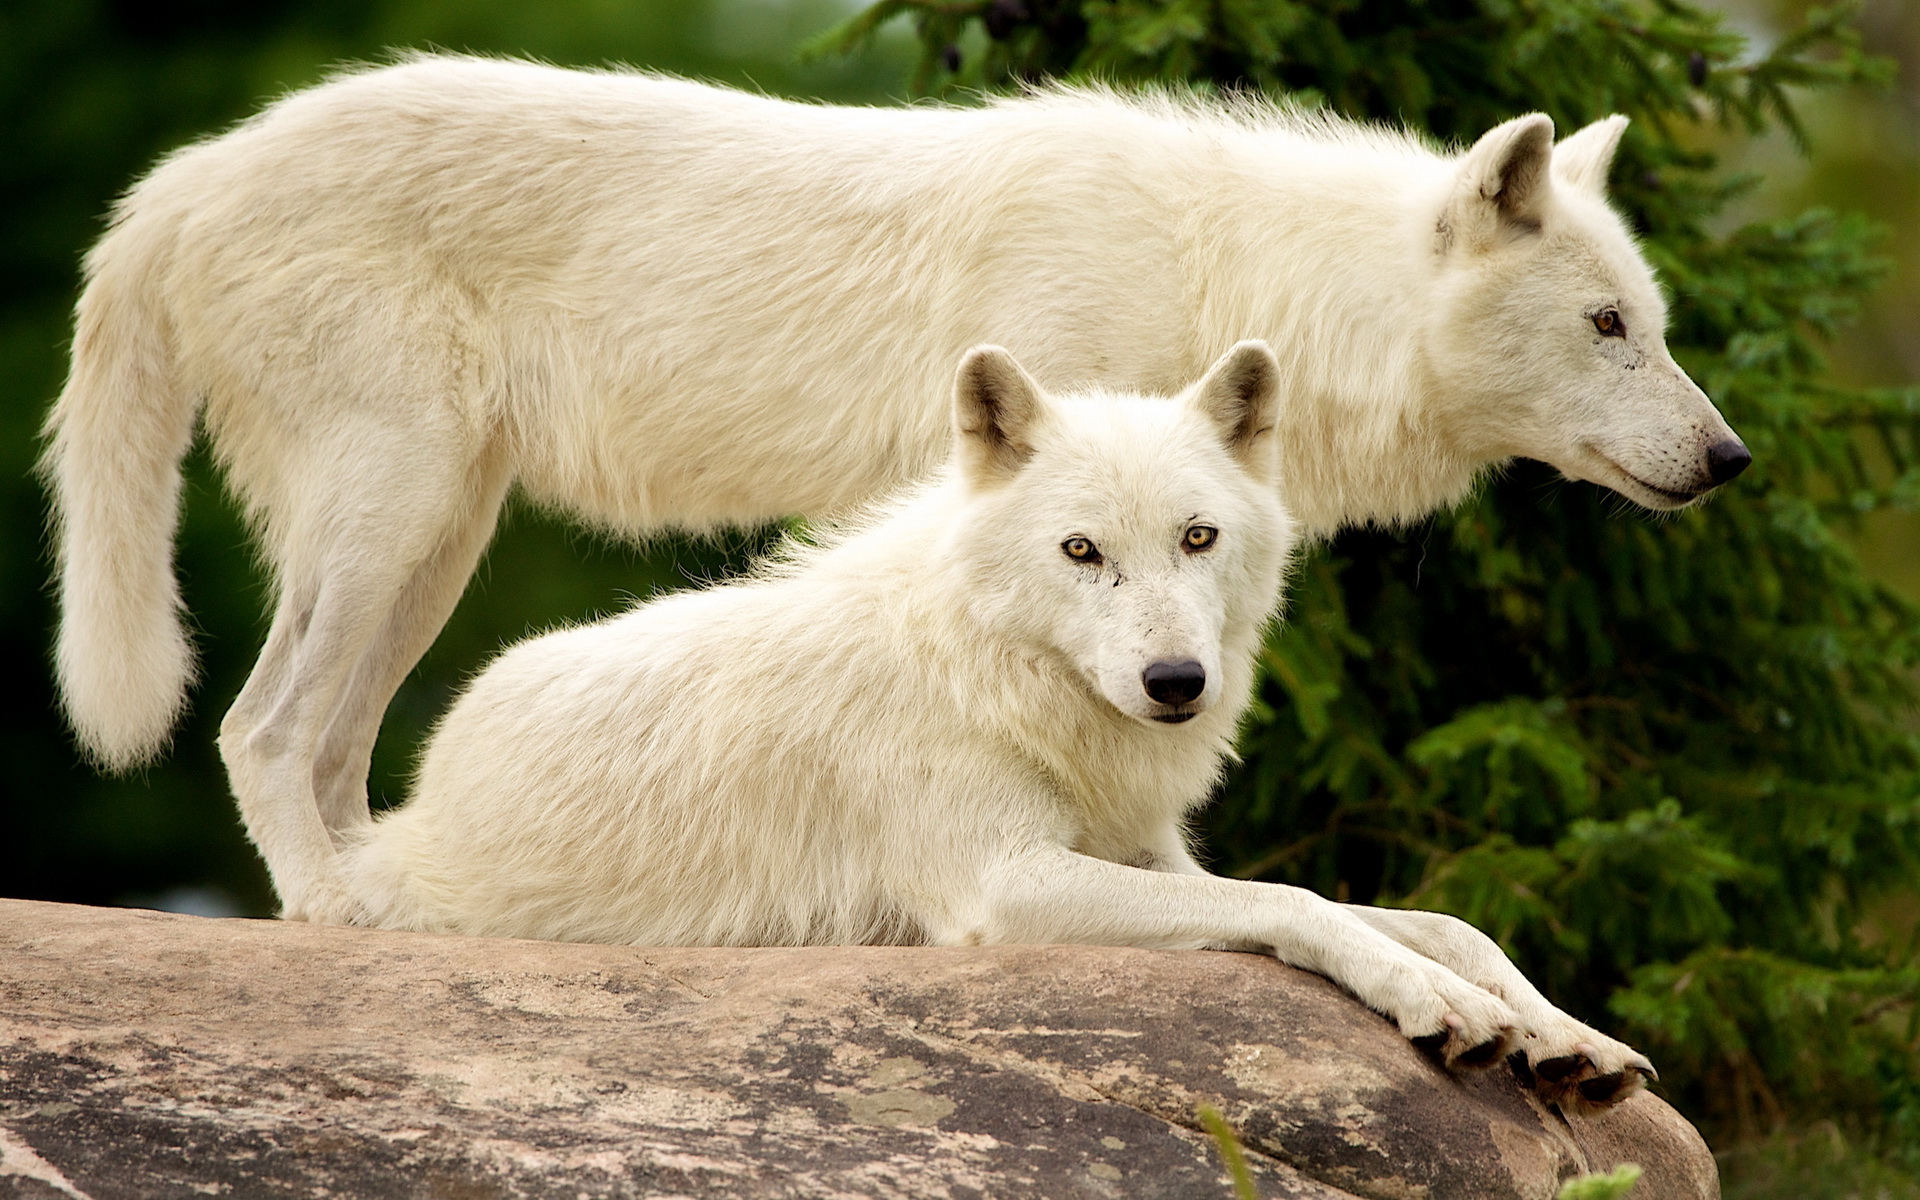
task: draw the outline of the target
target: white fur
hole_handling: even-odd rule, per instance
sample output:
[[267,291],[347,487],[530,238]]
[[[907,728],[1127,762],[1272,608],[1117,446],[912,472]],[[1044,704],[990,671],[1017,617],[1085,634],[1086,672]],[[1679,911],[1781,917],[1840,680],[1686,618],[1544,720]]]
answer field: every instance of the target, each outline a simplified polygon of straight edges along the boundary
[[[1337,906],[1301,889],[1211,877],[1190,856],[1183,822],[1211,794],[1254,685],[1254,660],[1295,532],[1275,496],[1277,363],[1262,344],[1239,346],[1180,400],[1093,393],[1048,399],[1002,350],[975,350],[954,391],[959,452],[940,476],[818,550],[797,550],[753,579],[648,603],[613,619],[524,641],[497,658],[455,703],[427,748],[413,799],[353,833],[340,859],[348,891],[379,926],[466,934],[662,945],[1066,942],[1257,950],[1329,975],[1413,1036],[1443,1035],[1449,1059],[1483,1043],[1503,1049],[1517,1025],[1534,1060],[1592,1051],[1591,1070],[1624,1073],[1646,1061],[1548,1006],[1487,939],[1447,917]],[[1152,698],[1150,664],[1203,663],[1205,691]]]
[[[593,523],[630,533],[826,513],[927,473],[945,454],[944,376],[962,347],[1004,341],[1044,380],[1168,392],[1241,337],[1271,339],[1290,383],[1280,414],[1280,491],[1313,536],[1352,522],[1410,520],[1458,498],[1489,465],[1525,454],[1664,508],[1705,490],[1704,447],[1732,435],[1664,349],[1660,292],[1599,188],[1622,122],[1601,122],[1553,147],[1546,117],[1518,118],[1450,157],[1407,137],[1249,102],[1232,107],[1068,89],[977,108],[860,109],[797,104],[638,73],[564,71],[523,63],[429,56],[295,93],[226,135],[174,154],[131,191],[88,261],[70,381],[50,419],[46,463],[59,530],[62,699],[84,745],[109,767],[138,763],[163,745],[192,670],[170,566],[181,458],[199,417],[257,529],[276,579],[276,613],[259,664],[225,720],[220,744],[248,827],[290,916],[344,916],[328,865],[340,839],[367,822],[367,763],[386,704],[455,605],[511,486]],[[1597,337],[1591,315],[1609,304],[1626,316],[1627,338]]]

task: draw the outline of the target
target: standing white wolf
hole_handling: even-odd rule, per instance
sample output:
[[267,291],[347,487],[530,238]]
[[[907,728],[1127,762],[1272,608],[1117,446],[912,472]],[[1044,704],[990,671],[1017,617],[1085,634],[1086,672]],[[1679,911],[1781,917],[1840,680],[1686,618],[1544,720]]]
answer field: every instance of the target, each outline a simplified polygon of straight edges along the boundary
[[1046,397],[1003,349],[978,348],[964,359],[953,395],[954,459],[943,475],[818,550],[796,550],[754,579],[647,603],[617,618],[524,641],[493,662],[455,703],[426,750],[413,799],[350,834],[340,859],[348,889],[380,925],[420,930],[648,945],[1059,942],[1258,950],[1327,975],[1453,1062],[1494,1063],[1515,1039],[1551,1095],[1607,1103],[1633,1091],[1651,1068],[1644,1058],[1549,1006],[1489,940],[1448,916],[1339,906],[1301,889],[1211,877],[1190,856],[1183,822],[1214,786],[1253,688],[1254,659],[1295,533],[1277,495],[1277,362],[1263,343],[1235,348],[1178,401],[1102,393]]
[[645,75],[432,56],[342,78],[283,100],[223,137],[175,153],[129,193],[88,261],[68,384],[48,423],[62,618],[57,657],[65,708],[83,743],[107,766],[136,764],[162,746],[193,670],[170,559],[183,458],[200,416],[273,565],[277,607],[260,661],[222,725],[221,748],[246,822],[290,918],[353,915],[329,881],[339,836],[367,822],[367,765],[385,707],[460,597],[510,487],[612,530],[642,532],[828,512],[926,472],[944,453],[943,381],[956,354],[981,340],[1009,344],[1041,377],[1165,393],[1243,336],[1274,339],[1290,385],[1281,412],[1281,493],[1311,535],[1356,522],[1410,520],[1459,497],[1490,464],[1527,455],[1661,509],[1686,504],[1746,465],[1747,451],[1664,348],[1662,295],[1601,189],[1625,119],[1602,120],[1555,145],[1547,117],[1521,116],[1450,157],[1407,137],[1249,103],[1226,107],[1070,90],[972,108],[859,109],[797,104]]

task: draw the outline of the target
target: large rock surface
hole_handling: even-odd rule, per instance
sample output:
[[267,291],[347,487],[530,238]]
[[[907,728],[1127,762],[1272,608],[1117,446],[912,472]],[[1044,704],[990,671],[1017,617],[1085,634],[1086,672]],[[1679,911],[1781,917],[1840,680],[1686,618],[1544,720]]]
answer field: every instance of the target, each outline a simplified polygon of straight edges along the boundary
[[1561,1116],[1524,1092],[1505,1068],[1458,1080],[1437,1069],[1384,1022],[1322,979],[1251,955],[1088,948],[656,950],[426,936],[0,901],[0,1196],[29,1197],[607,1197],[1231,1197],[1220,1162],[1195,1113],[1212,1102],[1242,1134],[1263,1195],[1301,1198],[1552,1197],[1563,1178],[1633,1160],[1647,1169],[1635,1198],[1716,1196],[1714,1164],[1695,1131],[1660,1099],[1642,1094],[1601,1117]]

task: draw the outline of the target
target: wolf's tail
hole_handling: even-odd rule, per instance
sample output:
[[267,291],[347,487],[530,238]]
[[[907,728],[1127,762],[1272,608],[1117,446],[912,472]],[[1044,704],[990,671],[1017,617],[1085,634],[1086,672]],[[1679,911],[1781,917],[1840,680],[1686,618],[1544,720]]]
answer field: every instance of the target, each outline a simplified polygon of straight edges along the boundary
[[77,308],[70,377],[42,432],[47,443],[39,466],[50,490],[59,614],[56,666],[63,708],[82,745],[103,767],[122,770],[152,758],[163,748],[195,673],[194,654],[182,624],[183,606],[172,563],[181,491],[180,464],[192,441],[199,404],[198,391],[182,380],[156,290],[172,232],[122,210],[122,218],[87,258],[85,287]]

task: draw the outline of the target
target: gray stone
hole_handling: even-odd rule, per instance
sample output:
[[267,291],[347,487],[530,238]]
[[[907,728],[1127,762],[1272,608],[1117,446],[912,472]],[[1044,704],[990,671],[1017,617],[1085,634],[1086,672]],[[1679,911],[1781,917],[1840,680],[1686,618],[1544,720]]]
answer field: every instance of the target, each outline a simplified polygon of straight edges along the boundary
[[1252,955],[1069,947],[662,950],[457,938],[0,901],[0,1197],[566,1197],[1231,1197],[1222,1165],[1195,1112],[1215,1104],[1240,1133],[1265,1197],[1551,1198],[1564,1178],[1633,1160],[1647,1169],[1635,1200],[1718,1195],[1713,1161],[1693,1128],[1661,1100],[1645,1093],[1600,1116],[1563,1115],[1539,1103],[1504,1067],[1457,1079],[1438,1069],[1384,1022],[1322,979]]

